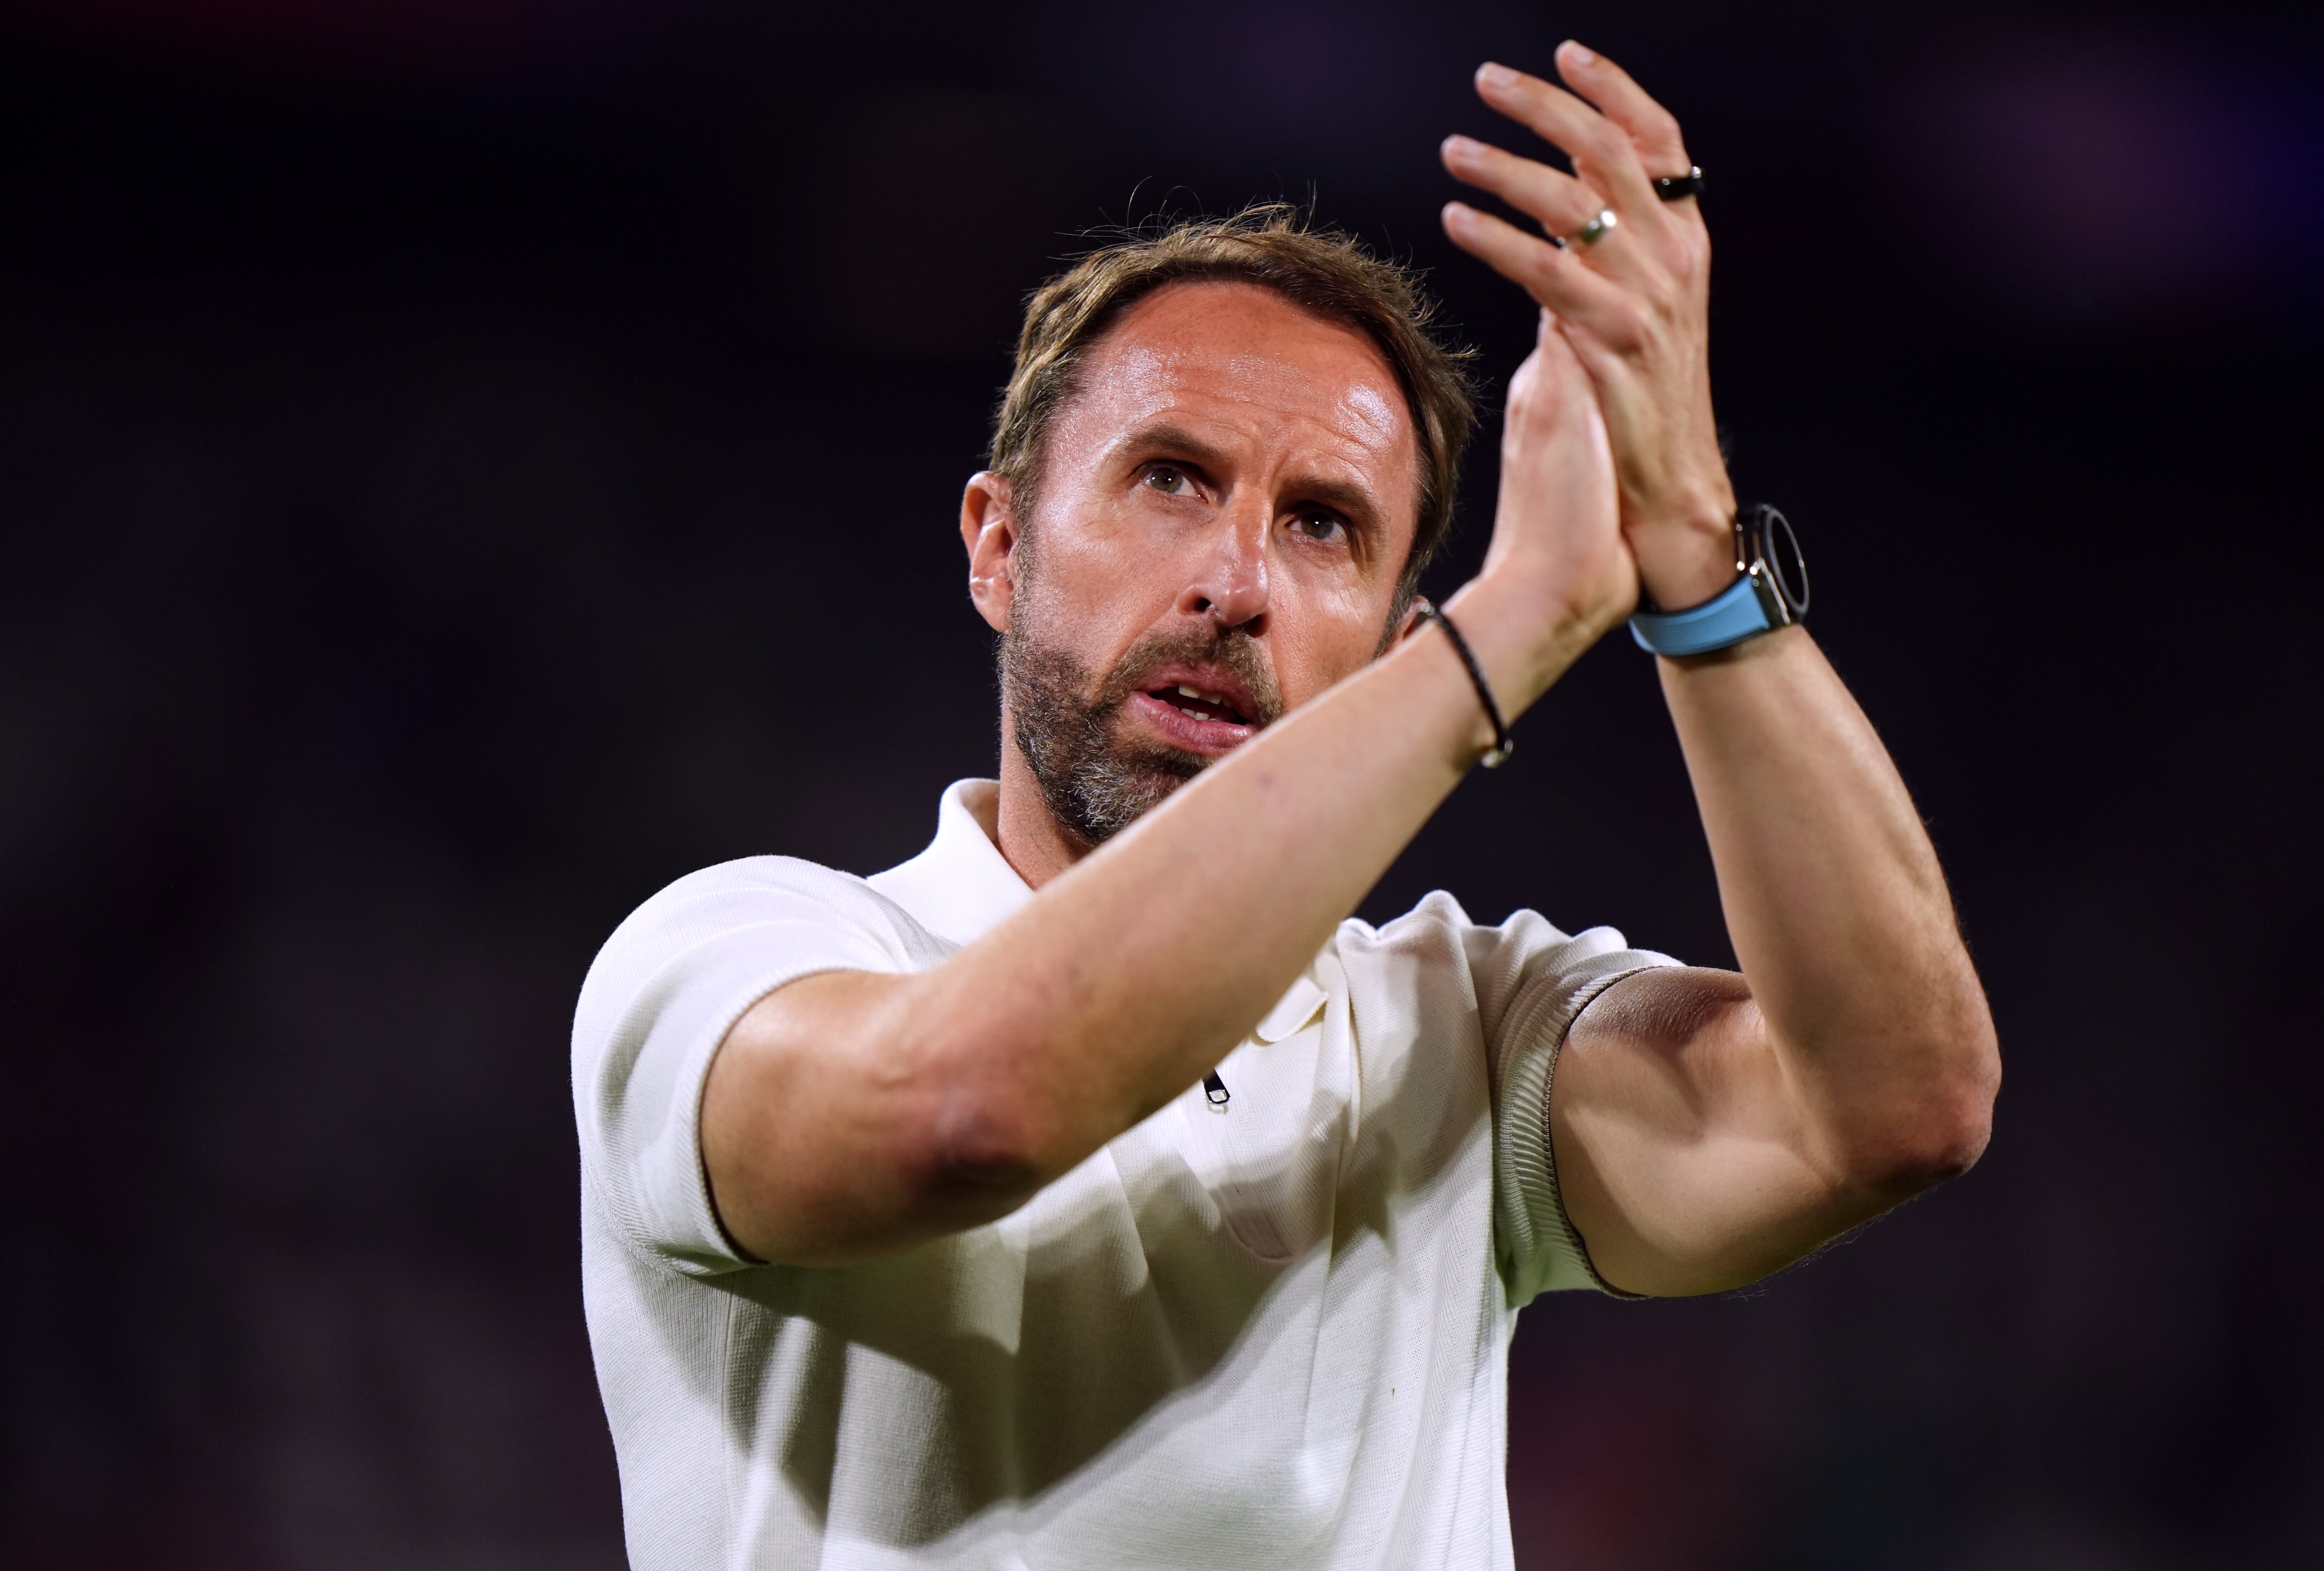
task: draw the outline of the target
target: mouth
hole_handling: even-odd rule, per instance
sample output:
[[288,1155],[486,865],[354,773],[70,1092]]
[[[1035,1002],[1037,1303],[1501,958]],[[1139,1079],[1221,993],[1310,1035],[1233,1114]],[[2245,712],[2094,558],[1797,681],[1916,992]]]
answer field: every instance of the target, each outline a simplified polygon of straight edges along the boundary
[[1175,708],[1190,719],[1217,721],[1234,725],[1249,726],[1251,722],[1230,694],[1202,690],[1191,684],[1178,683],[1146,691],[1145,696]]
[[1129,699],[1128,709],[1173,746],[1187,751],[1211,755],[1222,754],[1250,738],[1264,723],[1259,717],[1259,705],[1240,681],[1221,672],[1166,668],[1143,679]]

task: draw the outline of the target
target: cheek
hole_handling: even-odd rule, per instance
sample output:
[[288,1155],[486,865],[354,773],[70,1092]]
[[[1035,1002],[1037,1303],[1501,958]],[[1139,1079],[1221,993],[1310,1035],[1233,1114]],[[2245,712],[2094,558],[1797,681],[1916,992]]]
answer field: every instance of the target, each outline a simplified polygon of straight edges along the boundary
[[1038,543],[1033,574],[1038,591],[1059,602],[1081,608],[1095,620],[1108,620],[1149,610],[1149,601],[1169,602],[1174,565],[1150,537],[1132,529],[1076,520],[1075,527],[1041,537]]
[[1120,655],[1150,624],[1164,615],[1176,599],[1171,567],[1148,546],[1142,549],[1131,531],[1096,527],[1078,519],[1072,526],[1038,534],[1030,561],[1019,574],[1015,614],[1050,641],[1071,647],[1103,666]]
[[1286,703],[1303,703],[1375,659],[1388,614],[1390,594],[1350,574],[1305,574],[1295,583],[1280,583],[1274,596],[1272,639],[1276,646],[1277,669]]

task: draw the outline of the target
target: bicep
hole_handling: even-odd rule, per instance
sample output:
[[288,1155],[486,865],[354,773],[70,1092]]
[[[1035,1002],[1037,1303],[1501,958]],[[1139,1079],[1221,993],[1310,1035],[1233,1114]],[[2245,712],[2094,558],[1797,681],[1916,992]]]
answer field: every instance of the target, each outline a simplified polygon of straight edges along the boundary
[[887,1253],[1002,1214],[1019,1199],[1003,1176],[966,1182],[931,1156],[945,1123],[944,1095],[919,1035],[908,1028],[923,976],[834,970],[799,978],[760,998],[730,1029],[714,1058],[704,1087],[700,1125],[703,1163],[719,1220],[734,1244],[758,1260],[803,1264],[838,1263]]
[[1711,969],[1665,968],[1640,973],[1608,988],[1576,1020],[1556,1061],[1549,1121],[1561,1198],[1600,1276],[1624,1291],[1663,1296],[1717,1291],[1746,1284],[1793,1262],[1884,1208],[1840,1181],[1824,1159],[1742,976]]

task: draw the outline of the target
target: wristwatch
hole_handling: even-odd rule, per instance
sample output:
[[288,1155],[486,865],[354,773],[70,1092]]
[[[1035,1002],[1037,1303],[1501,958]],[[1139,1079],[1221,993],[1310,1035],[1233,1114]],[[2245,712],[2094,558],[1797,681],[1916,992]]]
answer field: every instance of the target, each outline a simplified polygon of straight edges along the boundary
[[1739,510],[1734,522],[1737,582],[1711,600],[1689,609],[1674,611],[1640,611],[1628,620],[1636,642],[1649,652],[1675,657],[1721,649],[1798,621],[1809,608],[1809,583],[1797,537],[1783,514],[1771,505],[1757,504]]

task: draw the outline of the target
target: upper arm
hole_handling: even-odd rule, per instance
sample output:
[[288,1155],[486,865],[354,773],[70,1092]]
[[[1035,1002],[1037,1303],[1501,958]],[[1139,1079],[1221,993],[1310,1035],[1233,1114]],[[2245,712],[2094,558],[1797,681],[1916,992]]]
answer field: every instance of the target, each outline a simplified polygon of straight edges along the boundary
[[[856,878],[786,859],[756,857],[690,874],[644,903],[609,939],[592,967],[576,1010],[573,1043],[574,1092],[584,1174],[591,1201],[639,1248],[689,1273],[714,1274],[771,1260],[805,1260],[901,1241],[890,1200],[936,1170],[926,1136],[943,1128],[940,1100],[927,1094],[929,1032],[899,1031],[899,1023],[942,1021],[948,1012],[916,1006],[943,951],[899,910]],[[975,1121],[955,1119],[953,1187],[974,1162]]]
[[1740,975],[1721,970],[1666,968],[1635,974],[1606,989],[1577,1017],[1558,1059],[1551,1090],[1550,1129],[1561,1198],[1599,1272],[1618,1289],[1661,1296],[1717,1291],[1746,1284],[1783,1267],[1894,1205],[1921,1186],[1867,1182],[1811,1114]]

